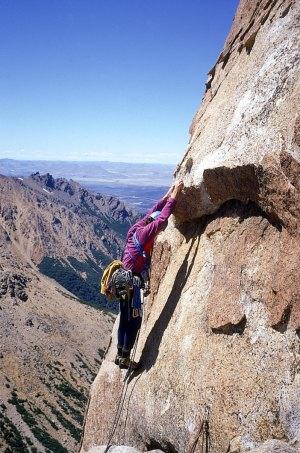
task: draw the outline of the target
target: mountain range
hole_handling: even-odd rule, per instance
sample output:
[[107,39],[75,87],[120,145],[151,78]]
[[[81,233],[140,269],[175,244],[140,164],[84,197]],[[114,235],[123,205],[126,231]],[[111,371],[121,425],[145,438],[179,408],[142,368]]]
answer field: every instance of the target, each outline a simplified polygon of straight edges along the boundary
[[56,178],[65,178],[74,180],[78,182],[89,190],[110,196],[115,196],[127,204],[142,212],[146,211],[165,193],[171,182],[174,169],[172,165],[127,163],[102,161],[104,162],[78,162],[56,161],[0,159],[0,174],[8,176],[27,177],[34,173],[44,174],[49,172]]
[[5,159],[0,159],[0,174],[11,176],[28,176],[34,172],[45,173],[49,172],[55,177],[63,177],[80,181],[91,182],[120,183],[130,185],[168,186],[170,184],[174,165],[143,163],[133,163],[104,161],[90,162],[68,161],[25,160]]
[[124,243],[124,237],[129,227],[138,216],[132,211],[127,209],[124,204],[115,198],[93,193],[82,187],[78,183],[61,178],[55,179],[48,173],[44,175],[37,173],[27,178],[18,178],[0,177],[1,215],[2,221],[11,240],[17,243],[21,254],[28,260],[38,267],[42,273],[54,279],[63,286],[84,301],[97,305],[105,303],[98,290],[98,284],[102,269],[109,263],[113,257],[120,257]]
[[84,414],[89,388],[102,360],[115,316],[99,293],[98,288],[102,270],[113,258],[121,256],[126,231],[138,216],[116,198],[90,192],[75,182],[61,178],[55,179],[48,173],[43,175],[36,173],[26,178],[0,176],[0,386],[0,450],[7,453],[24,452],[60,452],[75,451],[80,440]]

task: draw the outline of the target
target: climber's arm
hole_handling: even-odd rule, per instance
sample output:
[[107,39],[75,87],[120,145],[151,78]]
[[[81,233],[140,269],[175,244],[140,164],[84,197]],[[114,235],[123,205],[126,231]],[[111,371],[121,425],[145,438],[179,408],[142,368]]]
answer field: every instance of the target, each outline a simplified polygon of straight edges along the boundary
[[177,199],[181,192],[183,188],[183,182],[179,181],[173,187],[170,193],[170,197],[166,200],[165,204],[161,211],[161,212],[157,218],[151,222],[138,232],[138,239],[142,245],[143,245],[158,234],[165,226],[167,220],[173,211],[176,204]]
[[139,242],[143,245],[145,244],[163,229],[166,224],[166,222],[175,207],[176,201],[174,198],[169,198],[166,202],[160,213],[158,217],[140,230],[136,232]]
[[150,216],[153,212],[160,211],[163,209],[167,202],[169,197],[170,197],[173,190],[174,190],[174,186],[175,185],[171,186],[165,195],[149,210],[146,215],[146,218]]

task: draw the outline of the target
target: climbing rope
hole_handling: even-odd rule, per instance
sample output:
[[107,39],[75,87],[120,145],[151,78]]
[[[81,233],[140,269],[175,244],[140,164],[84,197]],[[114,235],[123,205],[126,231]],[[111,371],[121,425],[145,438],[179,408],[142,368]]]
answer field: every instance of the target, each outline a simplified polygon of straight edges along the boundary
[[107,453],[112,445],[112,441],[118,426],[122,412],[125,400],[128,387],[128,379],[126,379],[130,376],[132,369],[132,363],[134,359],[137,347],[140,330],[141,329],[139,329],[133,350],[130,360],[130,364],[128,369],[124,378],[121,392],[117,407],[116,413],[113,422],[111,431],[109,437],[108,443],[104,453]]
[[201,453],[209,453],[210,451],[211,444],[210,440],[209,425],[209,408],[207,405],[205,408],[204,418],[201,424],[199,429],[195,440],[190,450],[189,449],[189,453],[195,453],[198,442],[200,438],[201,432],[202,434],[202,438]]
[[209,424],[208,420],[205,420],[204,422],[204,426],[202,440],[202,453],[209,453],[210,451],[210,437],[209,428]]
[[124,381],[122,388],[121,394],[119,399],[115,416],[113,422],[112,428],[109,437],[108,443],[104,453],[107,453],[112,445],[112,441],[116,431],[118,425],[125,399],[128,385],[127,381]]
[[193,444],[189,452],[190,453],[194,453],[196,449],[200,436],[201,433],[203,429],[204,423],[204,421],[202,421],[202,423],[199,429],[197,434],[196,439]]
[[105,449],[104,453],[107,453],[112,445],[112,441],[118,426],[122,412],[125,400],[128,387],[128,378],[130,375],[132,371],[132,364],[134,360],[137,348],[139,338],[140,330],[139,328],[133,349],[130,359],[130,364],[124,378],[121,392],[117,407],[116,413],[113,422],[112,427],[106,449]]
[[136,378],[131,390],[130,394],[128,398],[128,402],[126,410],[126,414],[124,417],[123,437],[124,444],[126,445],[126,431],[128,418],[129,414],[129,410],[131,398],[134,392],[136,386],[138,382],[142,375],[142,371],[137,378]]
[[91,398],[89,394],[88,400],[85,411],[84,418],[84,422],[83,424],[81,438],[79,448],[79,453],[82,450],[84,435],[86,425],[87,415],[90,406],[90,402]]

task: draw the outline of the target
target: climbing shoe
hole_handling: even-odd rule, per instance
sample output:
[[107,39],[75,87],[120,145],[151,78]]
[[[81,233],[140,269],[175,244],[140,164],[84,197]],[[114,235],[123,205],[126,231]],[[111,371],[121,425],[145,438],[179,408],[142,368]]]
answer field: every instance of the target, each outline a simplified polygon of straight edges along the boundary
[[131,361],[129,357],[123,357],[119,359],[119,367],[122,369],[126,369],[130,368],[132,370],[136,370],[138,367],[138,363]]
[[122,356],[118,354],[117,354],[114,361],[115,364],[118,365],[120,364],[120,360],[122,360]]

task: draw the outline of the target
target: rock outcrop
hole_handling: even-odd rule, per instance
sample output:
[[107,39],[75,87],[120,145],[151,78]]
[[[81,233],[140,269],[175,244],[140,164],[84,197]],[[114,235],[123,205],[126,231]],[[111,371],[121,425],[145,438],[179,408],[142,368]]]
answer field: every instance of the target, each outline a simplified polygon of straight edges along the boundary
[[0,298],[7,294],[11,297],[15,297],[25,302],[28,298],[28,294],[26,292],[26,290],[28,279],[26,276],[18,274],[11,273],[0,273]]
[[[140,360],[141,368],[127,379],[125,386],[126,391],[119,423],[111,443],[118,445],[129,445],[143,451],[158,448],[166,452],[192,453],[207,448],[213,453],[297,451],[300,446],[300,381],[299,366],[300,300],[300,226],[299,57],[299,33],[300,3],[292,0],[262,0],[258,2],[242,0],[223,50],[207,81],[204,99],[192,123],[190,145],[174,176],[184,179],[185,191],[178,203],[174,218],[156,241],[151,270],[151,294],[146,300],[144,317],[135,358]],[[123,389],[125,374],[113,364],[116,345],[116,325],[111,347],[92,386],[90,407],[87,415],[82,453],[94,447],[107,444]]]

